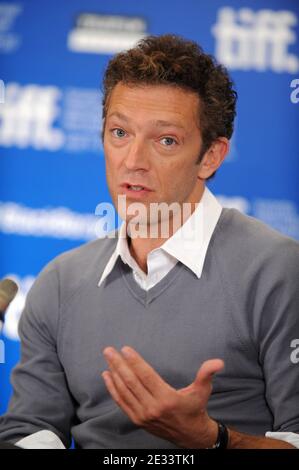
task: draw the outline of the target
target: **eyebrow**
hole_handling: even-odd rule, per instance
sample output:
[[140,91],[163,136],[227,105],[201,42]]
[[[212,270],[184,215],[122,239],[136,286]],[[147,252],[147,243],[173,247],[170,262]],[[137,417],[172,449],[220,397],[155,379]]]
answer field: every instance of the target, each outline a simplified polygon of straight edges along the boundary
[[[151,121],[155,126],[160,127],[175,127],[180,128],[185,130],[184,126],[179,123],[159,119],[157,120]],[[131,121],[128,117],[123,114],[119,112],[115,111],[110,114],[107,115],[107,118],[116,117],[124,121],[129,123]]]

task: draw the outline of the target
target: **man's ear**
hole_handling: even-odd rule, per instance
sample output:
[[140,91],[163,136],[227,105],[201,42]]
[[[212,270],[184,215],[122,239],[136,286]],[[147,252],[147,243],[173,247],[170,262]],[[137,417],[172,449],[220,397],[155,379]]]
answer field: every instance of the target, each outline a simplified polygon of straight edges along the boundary
[[214,173],[216,172],[223,162],[226,156],[229,151],[229,140],[224,137],[219,137],[214,141],[204,155],[201,162],[199,166],[198,174],[198,178],[204,180],[208,178]]

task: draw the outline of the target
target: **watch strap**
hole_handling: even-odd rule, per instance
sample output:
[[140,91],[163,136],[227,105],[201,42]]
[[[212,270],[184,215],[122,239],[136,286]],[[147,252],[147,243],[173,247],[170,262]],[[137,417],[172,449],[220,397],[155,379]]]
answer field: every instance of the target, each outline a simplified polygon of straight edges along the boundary
[[216,442],[213,446],[212,449],[227,449],[228,446],[229,436],[228,430],[226,426],[221,422],[217,421],[218,427],[218,434]]

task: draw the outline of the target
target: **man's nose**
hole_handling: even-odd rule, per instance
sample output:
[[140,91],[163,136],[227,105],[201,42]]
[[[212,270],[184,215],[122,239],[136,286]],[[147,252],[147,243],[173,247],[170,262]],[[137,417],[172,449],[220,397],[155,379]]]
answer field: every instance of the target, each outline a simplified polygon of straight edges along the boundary
[[141,169],[148,170],[149,166],[148,149],[145,142],[141,139],[135,138],[131,143],[129,147],[128,146],[128,151],[126,155],[125,162],[127,169],[132,170],[136,170]]

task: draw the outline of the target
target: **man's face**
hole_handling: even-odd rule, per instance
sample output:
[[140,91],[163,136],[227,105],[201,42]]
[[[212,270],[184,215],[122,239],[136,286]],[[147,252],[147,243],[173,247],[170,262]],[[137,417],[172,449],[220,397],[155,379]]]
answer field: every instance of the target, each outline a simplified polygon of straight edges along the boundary
[[[108,186],[113,202],[117,208],[117,201],[118,195],[125,195],[127,203],[142,202],[148,210],[150,203],[198,202],[203,190],[203,183],[197,178],[199,166],[196,162],[200,153],[202,143],[198,120],[199,99],[196,94],[179,88],[165,85],[150,85],[134,87],[118,83],[113,90],[109,99],[104,132],[104,150],[106,162],[106,174]],[[140,191],[128,185],[140,186],[148,188]]]

